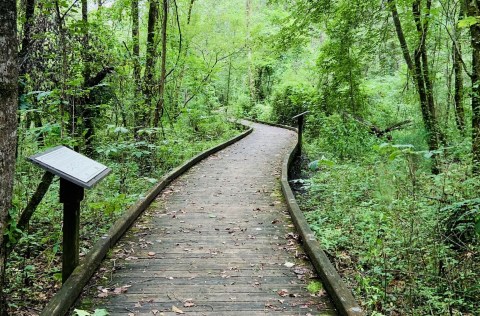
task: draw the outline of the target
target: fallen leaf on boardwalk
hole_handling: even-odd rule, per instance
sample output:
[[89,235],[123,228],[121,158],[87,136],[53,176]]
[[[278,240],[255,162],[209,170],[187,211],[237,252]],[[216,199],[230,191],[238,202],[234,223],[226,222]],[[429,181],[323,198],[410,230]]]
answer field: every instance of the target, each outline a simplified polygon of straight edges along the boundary
[[114,289],[114,293],[117,294],[121,294],[127,292],[127,291],[130,286],[131,285],[128,285],[120,287]]
[[214,214],[209,214],[209,218],[215,218],[218,217]]
[[154,252],[148,252],[148,256],[152,257],[156,255],[156,253]]
[[294,269],[294,273],[298,275],[303,275],[309,273],[311,273],[311,270],[307,268],[301,267],[297,267]]
[[141,302],[138,302],[133,306],[138,308],[141,307],[143,306],[139,303]]
[[151,313],[152,311],[153,315],[157,315],[159,312],[159,310],[152,310]]
[[320,289],[317,294],[316,296],[321,297],[325,295],[326,295],[326,291],[324,289]]
[[284,266],[288,268],[290,268],[294,266],[295,264],[291,262],[285,262]]
[[128,313],[128,316],[135,316],[135,314],[133,313]]
[[192,300],[188,300],[186,301],[185,301],[183,306],[187,308],[190,307],[194,307],[195,305],[195,304]]
[[178,314],[184,314],[184,312],[180,309],[173,305],[172,307],[172,311]]
[[288,290],[284,289],[280,290],[276,293],[282,297],[284,297],[288,296]]
[[[290,232],[285,236],[287,240],[288,239],[291,239],[298,240],[298,236],[299,237],[297,234]],[[289,226],[291,225],[286,225]]]
[[99,298],[104,298],[108,297],[108,292],[103,292],[103,291],[96,296]]

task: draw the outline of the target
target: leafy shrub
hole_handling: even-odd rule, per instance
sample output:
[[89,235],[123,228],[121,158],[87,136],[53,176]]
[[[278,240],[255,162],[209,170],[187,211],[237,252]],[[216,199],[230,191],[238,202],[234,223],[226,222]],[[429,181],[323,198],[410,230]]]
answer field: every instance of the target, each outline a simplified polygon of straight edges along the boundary
[[317,98],[316,94],[312,88],[307,86],[297,86],[285,85],[275,92],[272,98],[272,105],[273,109],[272,116],[273,120],[279,123],[291,125],[292,123],[292,117],[307,110],[315,104]]
[[357,158],[367,152],[371,151],[372,145],[378,142],[377,138],[371,135],[366,127],[354,121],[339,114],[327,115],[320,113],[319,114],[309,115],[305,126],[306,130],[306,140],[307,146],[312,154],[312,158],[317,158],[316,156],[326,153],[340,159],[348,159]]

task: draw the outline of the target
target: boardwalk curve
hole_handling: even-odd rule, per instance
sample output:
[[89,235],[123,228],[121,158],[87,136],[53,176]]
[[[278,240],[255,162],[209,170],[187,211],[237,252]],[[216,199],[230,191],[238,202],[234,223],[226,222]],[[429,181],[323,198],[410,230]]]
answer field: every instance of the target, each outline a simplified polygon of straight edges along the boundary
[[279,181],[282,161],[295,142],[297,136],[294,132],[276,127],[253,123],[254,131],[249,136],[203,161],[174,182],[159,195],[142,217],[113,250],[81,302],[80,307],[105,308],[113,315],[173,315],[183,313],[190,315],[336,315],[327,294],[321,290],[313,295],[307,291],[306,286],[316,280],[312,267],[300,247],[282,195]]

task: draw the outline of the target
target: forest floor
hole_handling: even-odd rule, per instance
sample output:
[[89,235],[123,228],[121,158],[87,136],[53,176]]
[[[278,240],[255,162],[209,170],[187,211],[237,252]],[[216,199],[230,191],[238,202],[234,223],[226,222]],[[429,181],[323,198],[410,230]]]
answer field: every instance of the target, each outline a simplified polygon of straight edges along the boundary
[[205,160],[175,181],[162,193],[113,250],[85,291],[76,308],[83,310],[105,309],[112,315],[171,315],[184,312],[190,315],[258,315],[262,314],[305,315],[336,315],[335,310],[300,246],[280,190],[279,179],[282,160],[295,139],[295,134],[283,129],[254,123],[255,130],[251,135]]

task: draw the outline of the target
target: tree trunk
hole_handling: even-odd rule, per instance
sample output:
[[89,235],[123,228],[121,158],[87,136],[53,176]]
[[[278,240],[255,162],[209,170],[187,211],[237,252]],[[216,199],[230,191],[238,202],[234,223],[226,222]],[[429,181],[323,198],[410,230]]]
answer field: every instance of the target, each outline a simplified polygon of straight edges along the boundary
[[[18,55],[19,57],[19,76],[21,77],[25,75],[29,70],[31,61],[29,57],[32,41],[32,28],[35,9],[35,0],[27,0],[25,3],[25,20],[23,26],[23,36],[21,45],[21,49]],[[23,94],[23,90],[24,86],[20,84],[19,89],[19,95]]]
[[132,13],[132,31],[133,53],[133,75],[135,82],[136,87],[135,88],[137,92],[139,86],[140,80],[140,69],[139,58],[140,54],[139,39],[139,5],[138,0],[132,0],[131,15]]
[[191,17],[193,6],[195,0],[190,0],[190,3],[188,11],[187,21],[187,25],[189,25],[191,20]]
[[5,233],[9,219],[9,212],[11,207],[13,188],[15,165],[16,134],[17,122],[18,94],[18,71],[17,30],[17,21],[16,0],[5,0],[0,2],[0,316],[7,315],[7,307],[5,293],[5,270],[7,258],[6,251],[7,241]]
[[254,78],[254,71],[252,54],[251,39],[251,4],[251,0],[246,0],[246,32],[247,30],[246,39],[247,52],[248,66],[248,82],[250,94],[250,105],[254,104],[256,97],[255,85]]
[[[422,116],[427,136],[427,142],[430,151],[438,150],[440,142],[444,143],[445,141],[443,134],[439,128],[436,116],[436,112],[432,85],[429,72],[428,57],[426,49],[426,41],[428,30],[428,22],[430,15],[431,0],[427,0],[427,6],[425,16],[421,16],[420,0],[415,0],[412,5],[413,16],[418,36],[418,46],[414,52],[413,61],[411,56],[396,7],[395,0],[388,0],[397,35],[408,70],[412,73],[414,81],[418,94]],[[437,158],[433,158],[432,173],[439,173]]]
[[[134,100],[137,101],[141,92],[141,87],[140,78],[141,74],[140,59],[139,31],[139,4],[138,0],[132,0],[131,6],[132,24],[133,61],[133,68],[134,90]],[[141,124],[140,120],[141,114],[138,113],[141,108],[138,104],[134,104],[134,130],[135,134],[136,134]]]
[[[473,169],[472,168],[474,174],[480,174],[480,25],[478,22],[470,26],[471,41],[472,49],[472,72],[471,76],[472,84],[471,102],[472,112],[472,153],[473,159],[472,163]],[[480,15],[479,4],[478,0],[466,1],[467,14],[471,17],[477,17]]]
[[226,112],[227,112],[230,101],[230,91],[231,81],[232,63],[232,57],[229,58],[229,63],[227,79],[227,84],[226,99],[225,104],[226,108]]
[[[83,69],[83,74],[84,82],[83,89],[88,91],[91,72],[91,60],[89,42],[88,8],[88,0],[81,0],[82,8],[82,28],[83,32],[81,54],[84,68]],[[94,153],[93,144],[93,140],[95,133],[94,118],[95,114],[90,103],[89,91],[86,95],[80,102],[83,110],[81,114],[84,123],[85,151],[88,156],[92,156]]]
[[465,134],[465,118],[463,100],[463,94],[464,96],[463,87],[463,79],[461,59],[460,53],[461,53],[461,45],[459,41],[457,41],[457,48],[453,43],[452,53],[454,76],[455,81],[454,84],[454,101],[455,119],[457,127],[463,137]]
[[166,80],[166,64],[167,42],[167,32],[168,10],[168,0],[163,0],[163,8],[162,27],[161,31],[162,41],[161,64],[161,75],[159,85],[159,100],[156,105],[154,117],[154,127],[158,127],[160,118],[163,111],[164,103],[165,98],[164,95]]
[[143,82],[143,90],[145,105],[145,109],[140,113],[140,117],[141,127],[149,125],[147,121],[150,116],[150,111],[153,93],[153,82],[154,70],[156,61],[156,57],[155,36],[155,28],[158,16],[157,0],[150,0],[148,19],[147,31],[146,56],[145,68]]

